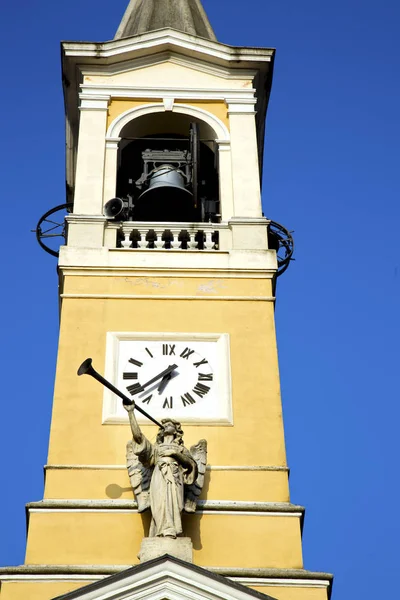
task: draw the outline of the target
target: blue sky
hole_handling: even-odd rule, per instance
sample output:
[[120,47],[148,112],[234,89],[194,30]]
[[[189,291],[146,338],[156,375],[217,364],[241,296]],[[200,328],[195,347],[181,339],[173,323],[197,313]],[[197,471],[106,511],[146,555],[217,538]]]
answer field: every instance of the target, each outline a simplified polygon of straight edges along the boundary
[[[276,315],[292,501],[307,507],[303,540],[305,568],[335,573],[333,600],[370,599],[392,594],[398,587],[392,576],[398,569],[399,522],[396,511],[399,447],[399,298],[400,294],[399,191],[399,36],[400,4],[394,1],[338,0],[334,3],[317,0],[246,0],[202,0],[220,41],[231,44],[277,47],[275,74],[267,124],[263,194],[265,214],[295,232],[296,260],[278,283]],[[0,297],[2,388],[0,443],[2,491],[0,498],[0,564],[23,564],[25,540],[25,503],[43,498],[42,468],[46,459],[57,343],[58,314],[56,260],[43,252],[30,232],[43,212],[64,201],[64,119],[60,72],[59,40],[104,40],[112,38],[128,0],[70,0],[66,2],[2,0],[2,91],[0,98],[2,123],[1,178],[3,227],[0,238],[4,286]]]

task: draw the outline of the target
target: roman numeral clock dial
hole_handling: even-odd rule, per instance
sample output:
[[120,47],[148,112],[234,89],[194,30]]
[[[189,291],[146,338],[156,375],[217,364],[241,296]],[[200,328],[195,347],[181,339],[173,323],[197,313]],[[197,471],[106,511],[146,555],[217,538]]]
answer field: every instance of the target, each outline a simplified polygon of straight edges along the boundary
[[[115,359],[117,369],[116,386],[133,399],[138,406],[142,406],[157,420],[170,416],[184,423],[200,423],[231,424],[231,416],[229,354],[229,336],[225,334],[195,334],[191,340],[189,334],[179,334],[182,339],[166,339],[163,334],[160,339],[134,339],[134,334],[125,339],[129,334],[109,334],[114,337],[109,345],[117,355]],[[118,415],[114,415],[110,421],[118,421]],[[121,420],[127,417],[121,412]]]
[[207,357],[202,356],[193,348],[184,344],[157,342],[143,348],[132,349],[135,355],[129,358],[122,375],[126,390],[138,404],[142,403],[155,408],[157,412],[161,409],[168,415],[174,408],[188,408],[203,400],[211,391],[214,379],[213,369]]

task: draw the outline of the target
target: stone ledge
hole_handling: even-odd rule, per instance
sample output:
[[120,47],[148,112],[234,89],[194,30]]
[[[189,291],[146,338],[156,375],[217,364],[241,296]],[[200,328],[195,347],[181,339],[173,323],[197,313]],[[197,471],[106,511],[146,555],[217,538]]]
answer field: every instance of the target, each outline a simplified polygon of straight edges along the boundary
[[[300,513],[304,516],[305,510],[304,506],[287,503],[280,503],[258,502],[236,501],[200,500],[198,506],[198,512],[206,511],[244,511],[257,513],[261,512],[282,513]],[[68,499],[69,500],[56,499],[52,500],[48,499],[42,501],[27,503],[26,510],[76,509],[102,509],[117,510],[126,509],[137,510],[137,502],[133,500],[100,500]]]
[[[0,578],[6,575],[20,576],[28,575],[112,575],[123,571],[132,567],[134,565],[22,565],[14,567],[4,567],[0,568]],[[316,572],[299,569],[259,568],[225,567],[201,567],[216,574],[228,577],[241,577],[285,579],[305,579],[326,580],[333,581],[333,575],[329,573],[321,572]]]

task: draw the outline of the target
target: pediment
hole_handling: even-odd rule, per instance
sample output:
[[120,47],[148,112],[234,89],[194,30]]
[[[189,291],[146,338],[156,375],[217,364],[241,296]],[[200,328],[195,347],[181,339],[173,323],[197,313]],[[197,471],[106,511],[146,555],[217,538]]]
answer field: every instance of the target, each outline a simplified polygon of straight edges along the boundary
[[149,56],[139,60],[129,61],[123,64],[119,63],[95,69],[91,68],[82,70],[85,76],[85,83],[105,84],[109,86],[142,86],[146,88],[154,87],[155,82],[157,82],[157,88],[181,87],[184,81],[185,88],[208,89],[217,89],[225,87],[241,89],[252,87],[252,80],[256,73],[255,71],[242,72],[215,67],[203,61],[196,61],[171,53],[163,53],[156,56]]
[[52,600],[146,600],[186,600],[190,598],[194,600],[250,600],[254,599],[263,600],[276,600],[270,596],[257,592],[197,566],[185,562],[165,554],[164,556],[131,568],[95,583],[58,597]]

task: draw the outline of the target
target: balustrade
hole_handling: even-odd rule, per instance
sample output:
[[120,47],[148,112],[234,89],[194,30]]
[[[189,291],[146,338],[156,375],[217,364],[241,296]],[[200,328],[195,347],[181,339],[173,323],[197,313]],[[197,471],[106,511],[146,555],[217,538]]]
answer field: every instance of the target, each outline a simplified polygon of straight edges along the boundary
[[163,250],[210,251],[219,249],[219,230],[222,228],[227,229],[226,225],[210,223],[179,223],[162,223],[158,224],[126,221],[122,223],[120,227],[117,231],[117,248],[143,250]]

